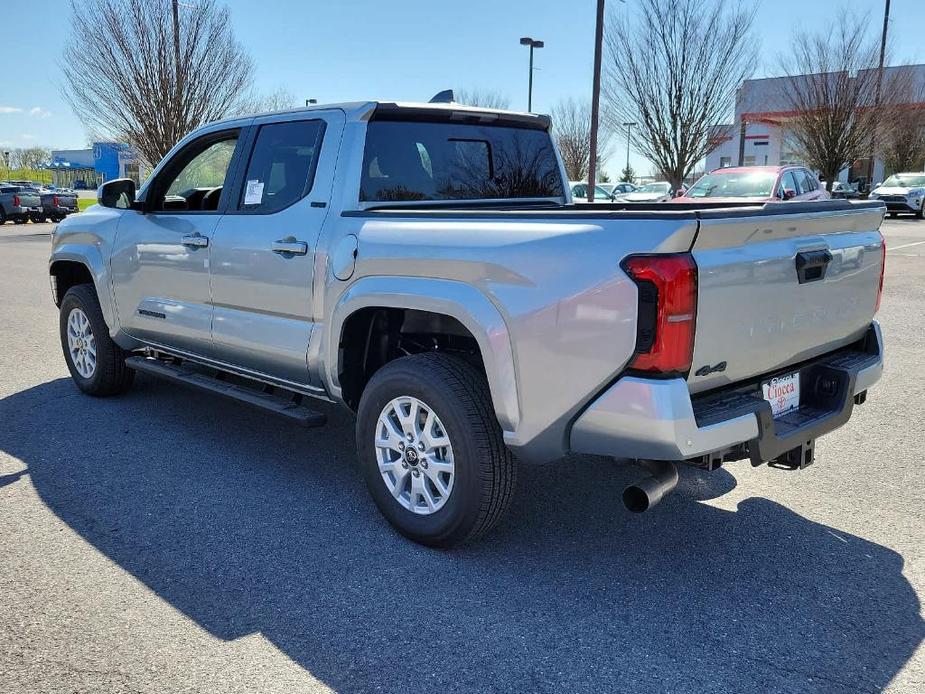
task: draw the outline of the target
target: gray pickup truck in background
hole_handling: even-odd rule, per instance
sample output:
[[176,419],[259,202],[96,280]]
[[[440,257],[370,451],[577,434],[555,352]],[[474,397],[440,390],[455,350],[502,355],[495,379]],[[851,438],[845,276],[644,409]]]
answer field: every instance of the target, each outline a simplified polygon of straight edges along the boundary
[[645,511],[675,486],[679,462],[709,471],[735,459],[793,469],[811,464],[815,439],[843,425],[881,375],[883,344],[877,321],[885,256],[882,204],[839,201],[756,205],[573,204],[546,117],[442,104],[366,102],[309,108],[213,123],[189,135],[167,155],[140,190],[129,180],[109,181],[98,192],[99,205],[61,223],[54,234],[50,271],[66,365],[80,390],[98,396],[122,393],[139,371],[226,396],[314,427],[325,423],[308,398],[339,402],[354,412],[360,465],[375,504],[399,531],[424,545],[451,546],[475,538],[497,522],[513,495],[517,464],[546,463],[574,451],[636,460],[647,470],[623,495],[630,510]]
[[0,184],[0,226],[7,221],[12,221],[18,224],[24,224],[35,215],[43,215],[43,210],[40,195],[32,189],[14,185],[8,185]]

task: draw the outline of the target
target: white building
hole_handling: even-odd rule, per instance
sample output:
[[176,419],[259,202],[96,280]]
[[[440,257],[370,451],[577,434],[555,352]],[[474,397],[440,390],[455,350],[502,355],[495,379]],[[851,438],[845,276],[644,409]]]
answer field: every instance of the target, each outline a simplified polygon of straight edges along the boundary
[[[737,165],[769,165],[804,164],[795,148],[787,126],[788,121],[797,114],[791,110],[791,102],[786,93],[789,77],[748,80],[744,82],[738,93],[734,123],[715,126],[714,137],[721,143],[706,159],[706,171]],[[866,181],[870,158],[858,159],[839,174],[839,180],[846,182]],[[925,92],[925,64],[898,68],[885,68],[886,80],[891,70],[911,69]],[[884,173],[882,161],[875,159],[873,178],[874,182],[882,181]],[[740,147],[744,154],[739,163]],[[915,103],[919,107],[925,107],[925,103]],[[743,120],[745,124],[744,134],[742,128]]]

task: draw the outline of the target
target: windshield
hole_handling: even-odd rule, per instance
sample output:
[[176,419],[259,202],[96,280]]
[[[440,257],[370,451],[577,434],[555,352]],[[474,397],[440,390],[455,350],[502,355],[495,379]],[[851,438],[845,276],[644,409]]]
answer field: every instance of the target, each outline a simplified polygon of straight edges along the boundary
[[881,186],[884,187],[912,187],[925,186],[925,174],[897,174],[889,177]]
[[413,201],[559,197],[564,195],[563,183],[557,159],[548,132],[536,129],[435,122],[373,121],[368,126],[362,173],[360,199],[364,201]]
[[670,189],[670,184],[666,182],[649,183],[637,189],[633,192],[644,193],[657,193],[661,194],[668,193]]
[[751,172],[733,173],[714,173],[705,175],[687,191],[686,197],[694,198],[717,197],[728,197],[763,198],[770,197],[777,177],[777,173],[767,172]]

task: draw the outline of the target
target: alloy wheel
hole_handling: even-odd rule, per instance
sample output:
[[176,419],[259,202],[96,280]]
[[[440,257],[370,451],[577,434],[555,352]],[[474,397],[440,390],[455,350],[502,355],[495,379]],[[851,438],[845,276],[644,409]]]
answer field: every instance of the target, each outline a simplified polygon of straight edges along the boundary
[[388,490],[401,506],[415,514],[428,515],[439,511],[446,503],[452,493],[455,476],[455,466],[451,441],[441,421],[432,408],[418,398],[407,396],[401,396],[390,401],[381,412],[376,425],[375,446],[379,471]]

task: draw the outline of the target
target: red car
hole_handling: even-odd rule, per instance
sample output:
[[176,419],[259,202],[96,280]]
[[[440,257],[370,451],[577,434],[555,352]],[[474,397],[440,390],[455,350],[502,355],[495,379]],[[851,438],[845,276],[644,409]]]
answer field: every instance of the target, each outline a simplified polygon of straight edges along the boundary
[[746,167],[729,167],[715,170],[703,176],[682,195],[673,199],[674,202],[732,202],[753,201],[758,202],[781,201],[803,201],[826,200],[831,197],[814,174],[803,166],[748,166]]

